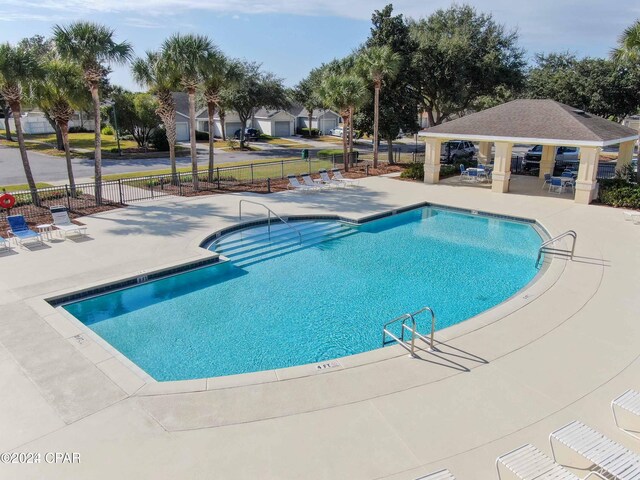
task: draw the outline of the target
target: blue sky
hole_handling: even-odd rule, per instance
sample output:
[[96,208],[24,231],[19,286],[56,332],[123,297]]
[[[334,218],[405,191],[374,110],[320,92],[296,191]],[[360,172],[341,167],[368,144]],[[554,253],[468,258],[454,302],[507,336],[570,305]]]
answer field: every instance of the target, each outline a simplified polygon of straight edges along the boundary
[[[292,86],[307,74],[310,69],[334,58],[344,56],[364,41],[369,33],[371,12],[388,2],[372,0],[317,0],[313,2],[297,0],[157,0],[1,0],[2,10],[0,17],[0,41],[16,42],[23,37],[37,34],[48,35],[53,25],[80,19],[102,22],[115,29],[119,40],[126,39],[132,43],[137,54],[158,47],[164,38],[174,32],[207,34],[228,56],[244,58],[262,63],[264,68],[284,78],[286,84]],[[640,16],[640,3],[636,0],[477,0],[469,2],[481,11],[493,13],[496,20],[519,32],[521,45],[531,55],[536,52],[571,51],[581,56],[606,56],[615,43],[620,32]],[[447,8],[452,2],[445,0],[401,0],[394,2],[394,11],[416,18],[426,16],[438,8]],[[113,83],[137,90],[126,68],[116,67],[111,77]]]

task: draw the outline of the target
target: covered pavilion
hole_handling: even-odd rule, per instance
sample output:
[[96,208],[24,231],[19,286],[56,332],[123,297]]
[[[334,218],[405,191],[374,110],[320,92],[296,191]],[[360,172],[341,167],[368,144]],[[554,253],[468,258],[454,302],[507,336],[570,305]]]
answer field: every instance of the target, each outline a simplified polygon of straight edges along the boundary
[[419,135],[426,139],[424,178],[425,183],[438,183],[440,175],[440,158],[442,143],[451,140],[467,140],[479,143],[479,161],[486,164],[490,160],[492,144],[495,148],[492,188],[494,192],[505,193],[509,191],[512,150],[514,144],[543,145],[539,173],[540,179],[547,173],[552,173],[555,162],[556,146],[574,146],[580,148],[580,160],[576,184],[575,203],[588,204],[597,196],[597,172],[602,148],[619,144],[618,169],[632,161],[635,141],[639,138],[637,131],[573,107],[548,99],[519,99],[475,113],[423,130]]

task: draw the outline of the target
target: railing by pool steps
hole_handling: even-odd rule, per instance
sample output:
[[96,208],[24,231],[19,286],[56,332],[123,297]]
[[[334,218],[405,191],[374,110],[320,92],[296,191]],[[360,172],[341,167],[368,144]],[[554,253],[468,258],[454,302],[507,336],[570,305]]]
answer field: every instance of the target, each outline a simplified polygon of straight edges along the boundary
[[271,214],[275,215],[281,222],[289,228],[293,230],[298,236],[300,245],[302,242],[302,233],[296,228],[291,225],[265,204],[249,200],[243,199],[239,201],[239,220],[242,220],[242,206],[243,202],[258,205],[266,209],[268,213],[268,219],[267,223],[268,227],[268,234],[271,235]]
[[[387,337],[389,337],[410,351],[411,355],[415,357],[415,339],[420,338],[429,345],[428,351],[434,351],[434,336],[436,321],[436,317],[434,311],[429,307],[426,306],[415,312],[404,314],[386,323],[383,328],[382,344],[383,348],[388,342]],[[415,317],[424,312],[429,312],[431,315],[431,330],[428,338],[424,336],[417,331],[417,325]],[[387,328],[396,323],[400,323],[400,336],[398,337]],[[405,342],[405,330],[411,333],[410,343]],[[406,325],[409,320],[412,326]]]
[[[538,267],[543,253],[549,253],[562,255],[567,256],[572,260],[574,255],[575,247],[577,239],[577,234],[574,230],[569,230],[542,243],[539,249],[537,258],[535,266]],[[551,247],[554,243],[567,236],[571,237],[572,243],[570,250]]]

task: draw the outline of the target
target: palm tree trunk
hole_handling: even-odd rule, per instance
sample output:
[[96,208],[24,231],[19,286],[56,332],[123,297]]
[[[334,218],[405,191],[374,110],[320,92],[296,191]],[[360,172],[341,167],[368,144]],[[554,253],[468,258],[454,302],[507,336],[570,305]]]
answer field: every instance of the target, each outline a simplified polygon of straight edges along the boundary
[[379,148],[378,144],[379,116],[379,104],[380,84],[376,83],[375,87],[374,98],[374,120],[373,153],[373,167],[374,169],[378,168],[378,160]]
[[213,183],[214,159],[214,123],[215,105],[210,103],[208,106],[208,122],[209,144],[209,154],[208,175],[208,179],[209,183]]
[[348,134],[349,146],[349,165],[353,167],[353,139],[354,135],[353,124],[354,108],[350,106],[349,111],[348,128],[349,136]]
[[176,145],[176,130],[175,111],[170,112],[163,120],[165,125],[165,129],[169,146],[170,165],[171,167],[172,184],[177,186],[178,182],[175,147]]
[[71,192],[71,196],[74,197],[76,196],[76,188],[71,159],[68,132],[68,123],[62,123],[58,126],[61,132],[63,143],[63,147],[65,152],[66,164]]
[[40,206],[40,202],[36,185],[30,166],[29,162],[21,124],[20,109],[20,104],[12,104],[11,109],[13,114],[16,132],[18,139],[20,153],[26,178],[34,205]]
[[190,138],[190,144],[192,167],[192,180],[193,190],[197,191],[199,187],[198,182],[198,168],[197,157],[196,134],[195,105],[195,89],[191,88],[188,90],[189,110],[189,122],[190,126],[189,130]]
[[99,93],[97,84],[91,83],[90,88],[93,103],[94,125],[95,149],[94,157],[95,175],[95,197],[96,205],[102,205],[102,164],[101,151],[100,102]]
[[309,136],[311,139],[312,135],[312,123],[313,109],[309,110],[309,118],[308,116],[309,122]]
[[[349,171],[349,166],[347,146],[347,128],[344,128],[343,129],[343,136],[342,140],[343,146],[343,159],[345,173]],[[347,116],[349,115],[343,116],[343,126],[347,127],[348,123],[348,120],[349,116]]]
[[393,140],[390,138],[387,139],[388,147],[388,162],[389,164],[393,164],[394,163],[393,154]]
[[225,122],[226,114],[224,110],[225,109],[221,109],[219,114],[221,123],[221,127],[222,137],[223,141],[226,141],[226,129]]
[[5,129],[5,136],[7,141],[13,141],[13,139],[11,133],[10,125],[9,120],[9,108],[8,104],[4,103],[3,106],[3,110]]

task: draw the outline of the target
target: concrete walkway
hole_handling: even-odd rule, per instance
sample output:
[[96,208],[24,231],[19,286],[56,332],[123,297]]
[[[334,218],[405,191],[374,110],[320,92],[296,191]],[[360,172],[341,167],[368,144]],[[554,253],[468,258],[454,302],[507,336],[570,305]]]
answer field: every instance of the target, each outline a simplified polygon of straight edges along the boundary
[[196,246],[207,234],[236,222],[238,200],[252,195],[227,195],[182,199],[168,198],[82,219],[88,225],[91,238],[85,241],[51,241],[43,248],[0,256],[0,387],[0,451],[81,453],[81,464],[0,465],[0,478],[95,479],[129,478],[412,479],[446,466],[460,479],[495,479],[494,457],[529,441],[549,453],[547,434],[576,417],[638,452],[640,443],[616,430],[608,406],[611,399],[629,387],[640,388],[638,300],[637,287],[640,282],[639,227],[623,220],[621,212],[609,208],[577,205],[565,198],[498,194],[468,185],[427,185],[379,177],[363,180],[364,188],[304,195],[288,192],[257,197],[281,214],[334,213],[355,218],[424,201],[536,219],[553,235],[572,228],[579,234],[575,261],[553,260],[539,280],[502,305],[437,334],[439,353],[420,352],[421,359],[410,359],[399,346],[340,359],[340,367],[318,375],[309,366],[216,379],[160,383],[151,382],[76,324],[45,303],[42,298],[144,273],[156,268],[211,255]]

